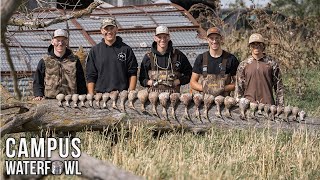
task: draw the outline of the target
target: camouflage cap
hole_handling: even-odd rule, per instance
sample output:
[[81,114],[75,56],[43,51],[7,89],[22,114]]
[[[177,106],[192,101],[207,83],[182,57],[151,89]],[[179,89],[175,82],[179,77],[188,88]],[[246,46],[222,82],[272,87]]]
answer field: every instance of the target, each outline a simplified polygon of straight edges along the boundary
[[101,29],[102,29],[108,26],[117,26],[116,21],[113,17],[109,17],[104,19],[103,19],[101,23]]
[[254,42],[266,43],[265,42],[265,41],[261,34],[255,33],[253,34],[249,37],[249,44],[250,44]]

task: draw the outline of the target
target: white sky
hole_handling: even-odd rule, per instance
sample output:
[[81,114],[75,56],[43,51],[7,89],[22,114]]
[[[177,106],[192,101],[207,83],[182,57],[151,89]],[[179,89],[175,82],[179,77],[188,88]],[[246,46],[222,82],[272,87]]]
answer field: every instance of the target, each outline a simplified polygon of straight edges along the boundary
[[[253,1],[257,6],[261,6],[264,7],[268,2],[269,4],[270,0],[253,0]],[[236,1],[234,0],[221,0],[221,4],[223,5],[222,8],[227,8],[228,6],[228,4],[233,3]],[[244,0],[246,6],[249,7],[254,4],[249,0]]]

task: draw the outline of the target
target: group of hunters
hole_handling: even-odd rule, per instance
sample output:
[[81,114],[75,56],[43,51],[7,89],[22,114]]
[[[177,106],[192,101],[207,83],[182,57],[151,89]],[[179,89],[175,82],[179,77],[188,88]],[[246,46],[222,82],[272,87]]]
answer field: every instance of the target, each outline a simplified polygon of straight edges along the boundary
[[[139,81],[142,86],[147,88],[151,91],[166,92],[180,92],[180,86],[190,83],[192,90],[210,94],[228,96],[232,90],[237,99],[243,97],[248,99],[252,102],[258,102],[266,104],[284,105],[283,91],[283,87],[280,69],[275,59],[265,54],[266,43],[261,34],[254,33],[249,38],[248,46],[252,54],[240,63],[234,55],[222,49],[224,38],[219,28],[213,27],[207,30],[206,38],[210,50],[198,55],[192,67],[187,57],[179,50],[173,46],[168,28],[164,26],[157,26],[153,42],[150,51],[144,55],[140,68],[139,77]],[[86,66],[85,73],[79,60],[68,47],[68,35],[66,31],[58,29],[54,32],[52,41],[48,49],[48,53],[40,60],[35,74],[33,86],[34,96],[34,100],[40,100],[44,98],[55,98],[57,94],[61,93],[66,94],[86,94],[103,93],[118,90],[135,90],[137,81],[138,64],[132,48],[123,42],[121,37],[117,36],[118,28],[114,18],[109,17],[102,21],[100,29],[103,38],[101,42],[91,48],[86,61]]]

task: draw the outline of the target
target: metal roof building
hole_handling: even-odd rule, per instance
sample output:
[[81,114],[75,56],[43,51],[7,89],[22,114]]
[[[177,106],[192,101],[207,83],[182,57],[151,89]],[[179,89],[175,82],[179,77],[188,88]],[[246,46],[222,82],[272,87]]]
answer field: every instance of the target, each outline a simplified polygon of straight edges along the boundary
[[[59,28],[64,29],[69,29],[70,38],[69,47],[73,50],[77,50],[81,45],[87,53],[93,45],[101,41],[102,37],[100,33],[100,23],[103,18],[111,16],[116,19],[119,29],[118,36],[122,37],[123,41],[130,46],[131,46],[137,58],[139,65],[145,53],[150,50],[155,29],[159,25],[165,25],[170,29],[173,46],[185,53],[192,65],[197,55],[207,50],[207,45],[206,41],[200,38],[205,32],[188,12],[179,6],[174,4],[167,4],[156,4],[136,6],[115,7],[109,8],[98,7],[92,12],[90,16],[85,16],[78,19],[72,19],[67,22],[55,24],[45,28],[35,29],[20,28],[12,26],[8,26],[8,30],[7,34],[12,59],[19,77],[19,87],[23,95],[31,95],[32,76],[40,59],[47,52],[47,48],[50,44],[52,34],[54,30]],[[10,69],[8,64],[3,46],[1,44],[1,84],[9,89],[13,93],[12,81],[10,75]],[[64,12],[60,10],[47,10],[32,14],[34,18],[44,21],[58,17],[63,16]],[[17,13],[15,16],[20,17]]]

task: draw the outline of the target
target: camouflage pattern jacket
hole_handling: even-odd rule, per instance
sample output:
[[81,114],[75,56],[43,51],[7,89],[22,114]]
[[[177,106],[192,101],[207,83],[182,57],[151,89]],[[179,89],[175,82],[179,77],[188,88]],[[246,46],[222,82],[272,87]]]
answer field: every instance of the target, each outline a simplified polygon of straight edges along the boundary
[[[252,102],[260,102],[266,104],[274,104],[282,106],[284,105],[284,87],[282,82],[281,73],[279,66],[275,60],[275,59],[267,55],[260,59],[261,60],[256,60],[251,56],[245,60],[241,62],[238,68],[236,78],[236,82],[235,95],[237,98],[244,97],[248,99]],[[273,90],[274,91],[275,99],[274,101]]]

